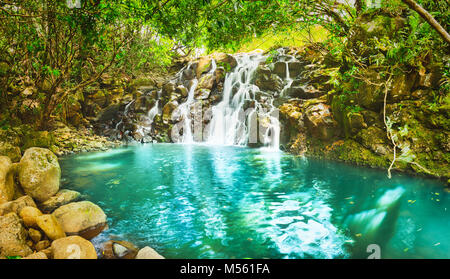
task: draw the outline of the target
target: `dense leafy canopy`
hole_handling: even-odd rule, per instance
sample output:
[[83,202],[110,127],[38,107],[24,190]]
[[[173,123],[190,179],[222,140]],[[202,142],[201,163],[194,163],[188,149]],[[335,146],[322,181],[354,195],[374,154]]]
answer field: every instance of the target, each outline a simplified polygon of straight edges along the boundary
[[[74,0],[12,0],[0,2],[0,82],[1,106],[9,103],[14,95],[14,86],[32,84],[37,88],[38,94],[34,95],[40,105],[36,109],[41,116],[41,123],[45,123],[52,113],[56,112],[63,102],[94,82],[105,72],[115,70],[134,76],[147,71],[170,64],[174,57],[188,54],[195,48],[205,47],[211,51],[218,49],[234,50],[250,38],[257,37],[267,32],[282,32],[288,30],[307,30],[318,25],[329,31],[329,41],[325,44],[338,61],[348,69],[373,63],[391,65],[400,62],[419,67],[430,54],[439,55],[449,50],[444,41],[416,14],[406,8],[402,1],[381,1],[381,6],[368,5],[368,1],[346,1],[324,0],[315,1],[305,0],[275,0],[267,1],[245,0]],[[389,40],[382,38],[372,44],[383,51],[384,57],[363,57],[354,49],[349,49],[345,42],[352,33],[352,28],[358,15],[372,9],[379,9],[392,14],[406,14],[409,18],[409,30],[401,34],[398,40]],[[450,14],[447,0],[419,0],[420,4],[426,9],[448,30],[450,23]]]

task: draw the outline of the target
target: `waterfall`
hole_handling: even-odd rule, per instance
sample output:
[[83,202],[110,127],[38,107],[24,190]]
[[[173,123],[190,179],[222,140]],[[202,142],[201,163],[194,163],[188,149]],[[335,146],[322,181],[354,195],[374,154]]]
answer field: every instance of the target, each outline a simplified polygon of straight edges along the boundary
[[[290,67],[289,63],[297,60],[294,56],[285,54],[285,50],[281,49],[277,58],[278,62],[285,63],[285,73],[279,73],[279,64],[277,70],[269,70],[269,77],[266,77],[267,66],[271,67],[275,64],[265,64],[268,56],[258,52],[236,54],[232,56],[228,55],[234,62],[232,70],[225,73],[224,79],[219,79],[226,68],[223,64],[223,57],[213,55],[217,60],[206,57],[211,64],[199,70],[199,60],[193,61],[181,69],[168,84],[167,88],[163,95],[159,89],[156,102],[141,119],[135,131],[142,137],[157,137],[159,132],[173,124],[170,137],[173,142],[189,144],[200,142],[211,145],[228,145],[262,147],[268,150],[279,150],[280,138],[280,123],[278,117],[278,109],[274,104],[274,99],[283,95],[291,86],[296,76]],[[271,85],[267,88],[267,82],[279,82],[281,76],[283,82],[279,85]],[[131,103],[124,108],[126,116]],[[160,122],[162,117],[166,119],[164,123]],[[117,126],[123,126],[122,120]],[[155,120],[156,115],[162,116]]]
[[[217,145],[244,145],[256,143],[258,139],[258,131],[257,122],[261,125],[261,121],[266,121],[266,133],[263,135],[262,144],[272,149],[278,149],[279,141],[279,123],[276,117],[271,116],[276,108],[270,103],[270,110],[265,108],[256,98],[256,93],[260,91],[258,87],[253,82],[254,75],[258,65],[267,58],[261,54],[241,54],[236,56],[237,61],[237,65],[233,72],[226,74],[221,102],[212,108],[212,117],[209,126],[209,133],[206,139],[206,143]],[[249,109],[245,107],[246,103],[254,103],[254,109]]]

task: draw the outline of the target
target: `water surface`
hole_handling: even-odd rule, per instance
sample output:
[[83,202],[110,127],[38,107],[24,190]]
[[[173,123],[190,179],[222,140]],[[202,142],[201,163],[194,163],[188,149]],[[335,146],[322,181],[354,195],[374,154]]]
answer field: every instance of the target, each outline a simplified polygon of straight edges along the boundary
[[116,149],[110,151],[68,156],[61,160],[63,187],[79,191],[103,209],[108,217],[109,228],[93,240],[96,245],[111,238],[131,241],[140,247],[149,245],[167,258],[366,258],[371,254],[366,251],[369,244],[376,244],[381,248],[381,258],[450,258],[450,200],[448,191],[437,181],[418,177],[396,174],[389,180],[384,171],[347,165],[335,162],[301,158],[284,153],[238,147],[171,144],[149,144]]

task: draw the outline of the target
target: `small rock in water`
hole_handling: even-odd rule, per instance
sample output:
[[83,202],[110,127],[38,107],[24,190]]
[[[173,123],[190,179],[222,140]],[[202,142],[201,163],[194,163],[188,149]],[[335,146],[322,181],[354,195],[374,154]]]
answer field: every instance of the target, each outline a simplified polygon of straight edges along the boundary
[[102,258],[107,259],[134,259],[138,252],[138,248],[133,244],[129,242],[125,241],[121,241],[112,240],[105,242],[102,246]]

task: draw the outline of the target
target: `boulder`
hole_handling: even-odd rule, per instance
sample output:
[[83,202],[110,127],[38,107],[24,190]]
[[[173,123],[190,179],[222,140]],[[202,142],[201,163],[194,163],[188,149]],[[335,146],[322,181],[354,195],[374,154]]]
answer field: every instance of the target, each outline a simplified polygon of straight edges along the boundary
[[6,156],[10,158],[12,162],[16,162],[20,161],[21,157],[22,157],[20,149],[18,146],[15,146],[10,143],[6,142],[0,142],[0,156]]
[[257,70],[256,71],[255,83],[259,88],[260,89],[266,91],[280,91],[283,87],[283,83],[282,79],[278,76],[274,74],[272,74],[269,68],[265,66],[258,66]]
[[229,66],[225,66],[225,69],[230,70],[237,66],[237,61],[235,57],[229,54],[223,53],[215,53],[213,56],[213,57],[219,66],[220,65],[226,64]]
[[0,156],[0,204],[3,203],[10,201],[13,199],[15,192],[15,187],[14,178],[15,168],[11,161],[9,157],[4,156]]
[[55,210],[53,214],[59,222],[67,235],[79,235],[87,239],[91,239],[100,233],[107,225],[106,215],[100,207],[89,201],[82,201],[80,202],[75,202],[64,205]]
[[198,79],[203,73],[210,71],[212,59],[211,58],[207,56],[204,56],[199,58],[197,63],[196,66],[196,75]]
[[51,244],[49,240],[42,240],[38,242],[37,242],[34,247],[36,251],[41,251],[46,249],[50,247],[50,243]]
[[61,238],[66,237],[66,235],[63,229],[57,219],[53,215],[49,214],[45,214],[37,217],[36,222],[39,227],[51,240],[55,240]]
[[41,259],[48,259],[47,255],[43,252],[36,252],[32,254],[30,254],[30,255],[23,258],[21,259],[30,259],[34,260]]
[[169,123],[172,119],[172,114],[174,110],[178,107],[178,102],[174,101],[171,101],[164,105],[162,112],[162,116],[164,124],[165,123]]
[[19,215],[23,221],[25,225],[25,226],[30,227],[38,228],[38,226],[36,222],[36,218],[44,214],[37,208],[32,206],[26,206],[20,210]]
[[208,74],[210,73],[206,74],[201,77],[197,88],[202,89],[207,89],[211,90],[214,87],[215,83],[215,76],[211,73],[212,74]]
[[105,242],[102,246],[102,258],[107,259],[134,259],[138,253],[138,249],[135,245],[131,243],[126,241],[121,241],[112,240]]
[[49,149],[37,148],[33,147],[26,150],[19,164],[19,169],[18,173],[20,183],[26,194],[34,198],[40,202],[44,202],[45,201],[57,193],[59,189],[61,172],[57,157]]
[[367,124],[364,121],[364,117],[362,113],[358,112],[349,111],[344,114],[344,128],[346,136],[354,135],[354,134],[358,133],[361,129],[366,128],[367,128]]
[[16,213],[12,212],[0,217],[0,256],[19,256],[23,257],[27,256],[33,252],[27,244],[27,232]]
[[377,154],[381,155],[385,155],[391,152],[388,141],[387,136],[385,131],[375,126],[371,126],[366,129],[361,130],[358,135],[358,137],[362,145]]
[[369,67],[363,74],[367,79],[371,81],[370,83],[362,82],[358,88],[356,96],[356,100],[359,105],[370,110],[379,111],[383,106],[384,97],[385,89],[384,84],[384,80],[379,73],[379,71],[374,67]]
[[295,61],[293,62],[289,62],[288,65],[290,78],[293,78],[297,76],[302,72],[304,67],[304,63],[299,62]]
[[330,106],[322,103],[310,106],[306,109],[305,114],[306,125],[310,134],[314,136],[323,140],[330,140],[333,136],[337,134],[337,123],[332,116],[330,110]]
[[200,88],[195,91],[195,99],[200,100],[208,99],[210,95],[211,91],[212,90]]
[[186,87],[182,85],[180,85],[176,87],[175,91],[176,93],[181,95],[183,97],[187,97],[188,95],[188,91]]
[[93,244],[89,241],[79,236],[69,236],[67,237],[58,239],[52,242],[51,246],[53,253],[53,259],[97,259],[97,254]]
[[135,259],[164,259],[164,257],[158,254],[155,250],[148,246],[147,246],[143,248],[139,250],[139,251],[137,254]]
[[19,215],[21,210],[25,207],[28,206],[36,207],[36,205],[32,198],[29,196],[23,196],[17,199],[6,203],[0,204],[0,216],[8,213],[13,212]]
[[273,68],[273,73],[277,75],[281,78],[283,79],[286,78],[287,74],[287,62],[275,62]]
[[392,89],[389,96],[392,101],[398,102],[398,101],[411,99],[412,96],[411,91],[417,79],[417,74],[413,73],[411,74],[402,74],[400,75],[395,77],[392,84]]
[[79,192],[65,189],[61,190],[55,195],[51,197],[43,203],[39,204],[39,208],[41,208],[43,212],[47,213],[51,213],[52,212],[56,209],[61,206],[69,203],[78,201],[81,197],[81,195]]
[[32,228],[31,227],[28,231],[28,233],[33,242],[36,243],[40,242],[40,241],[42,237],[42,233],[39,231]]

